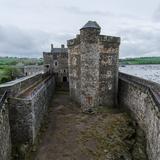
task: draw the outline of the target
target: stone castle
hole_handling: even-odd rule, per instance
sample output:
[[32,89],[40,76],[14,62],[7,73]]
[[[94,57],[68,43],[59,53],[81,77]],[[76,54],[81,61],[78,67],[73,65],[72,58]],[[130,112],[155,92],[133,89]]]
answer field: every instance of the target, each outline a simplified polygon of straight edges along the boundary
[[68,41],[68,45],[69,61],[68,60],[69,67],[70,87],[70,91],[71,97],[81,104],[83,110],[90,110],[95,107],[102,105],[115,106],[117,102],[116,98],[117,98],[118,74],[118,60],[119,50],[120,38],[108,36],[100,35],[101,27],[95,22],[89,21],[85,26],[80,29],[80,34],[74,39]]
[[[93,21],[89,21],[84,27],[80,29],[80,34],[74,39],[68,41],[68,52],[64,45],[60,48],[53,48],[53,45],[51,45],[51,52],[47,53],[45,52],[43,53],[44,57],[45,66],[49,66],[51,71],[55,74],[58,82],[68,81],[68,77],[69,75],[70,96],[75,100],[81,104],[83,111],[90,111],[94,108],[100,105],[104,105],[113,106],[117,105],[118,73],[118,63],[119,51],[120,39],[119,37],[115,37],[100,35],[101,28],[97,23]],[[69,74],[67,73],[69,69]]]
[[55,48],[54,49],[53,44],[51,44],[51,51],[49,52],[43,52],[43,56],[46,70],[48,70],[48,68],[50,73],[55,75],[56,82],[58,83],[67,82],[69,81],[68,68],[68,49],[63,45],[61,45],[61,48]]
[[123,107],[128,110],[141,128],[144,131],[146,139],[146,150],[149,160],[160,160],[160,85],[143,79],[118,72],[118,62],[119,54],[120,38],[110,36],[100,35],[101,27],[94,21],[90,21],[80,29],[80,33],[73,39],[67,41],[68,49],[63,45],[59,48],[55,48],[51,45],[51,52],[43,52],[44,60],[45,73],[40,73],[20,79],[15,81],[0,85],[0,93],[1,97],[0,102],[0,141],[1,145],[0,152],[0,158],[3,160],[10,160],[11,154],[11,150],[18,150],[18,154],[21,154],[21,159],[25,159],[25,154],[31,146],[35,144],[37,138],[44,120],[44,116],[52,99],[52,95],[55,94],[55,87],[69,85],[70,97],[80,105],[83,112],[92,113],[101,106],[118,107]]

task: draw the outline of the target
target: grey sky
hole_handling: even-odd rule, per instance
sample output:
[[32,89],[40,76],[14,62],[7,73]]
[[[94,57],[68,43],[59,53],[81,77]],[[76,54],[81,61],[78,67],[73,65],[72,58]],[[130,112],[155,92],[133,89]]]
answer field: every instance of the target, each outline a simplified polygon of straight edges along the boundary
[[102,28],[102,34],[120,36],[122,40],[120,53],[120,57],[150,56],[160,56],[160,2],[159,0],[88,0],[14,0],[0,0],[0,56],[5,56],[38,57],[42,56],[42,51],[46,51],[50,50],[50,43],[53,43],[57,48],[62,43],[66,44],[66,40],[75,37],[81,27],[89,20],[96,20]]

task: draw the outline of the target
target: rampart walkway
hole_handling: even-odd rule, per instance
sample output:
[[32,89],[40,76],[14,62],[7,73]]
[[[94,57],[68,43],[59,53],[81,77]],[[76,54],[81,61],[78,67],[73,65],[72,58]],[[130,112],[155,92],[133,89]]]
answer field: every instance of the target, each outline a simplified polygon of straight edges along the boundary
[[44,133],[40,143],[38,149],[35,153],[33,160],[97,160],[132,160],[133,156],[135,160],[145,160],[146,158],[144,152],[144,140],[141,133],[137,131],[133,121],[129,118],[127,114],[121,111],[111,108],[101,109],[95,114],[90,115],[82,113],[79,107],[75,103],[71,101],[68,94],[60,94],[56,94],[51,105],[49,109],[49,113],[48,126]]

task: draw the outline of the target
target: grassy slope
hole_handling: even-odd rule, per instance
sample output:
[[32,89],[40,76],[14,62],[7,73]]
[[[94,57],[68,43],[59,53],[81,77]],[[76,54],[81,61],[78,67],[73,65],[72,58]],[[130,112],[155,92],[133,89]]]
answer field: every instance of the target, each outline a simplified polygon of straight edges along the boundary
[[160,64],[160,57],[142,57],[138,58],[132,58],[120,59],[120,64]]
[[30,58],[24,58],[10,57],[0,57],[0,66],[3,65],[15,65],[19,63],[21,63],[25,65],[34,65],[38,63],[39,64],[43,64],[43,60],[42,59]]

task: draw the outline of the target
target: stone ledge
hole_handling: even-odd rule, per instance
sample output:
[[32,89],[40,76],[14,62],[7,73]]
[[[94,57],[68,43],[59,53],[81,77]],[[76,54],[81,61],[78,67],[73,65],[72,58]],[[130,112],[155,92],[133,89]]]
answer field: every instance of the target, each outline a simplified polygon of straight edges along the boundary
[[116,43],[120,44],[120,40],[121,41],[120,37],[109,36],[101,35],[99,37],[99,41],[102,42],[112,43]]

